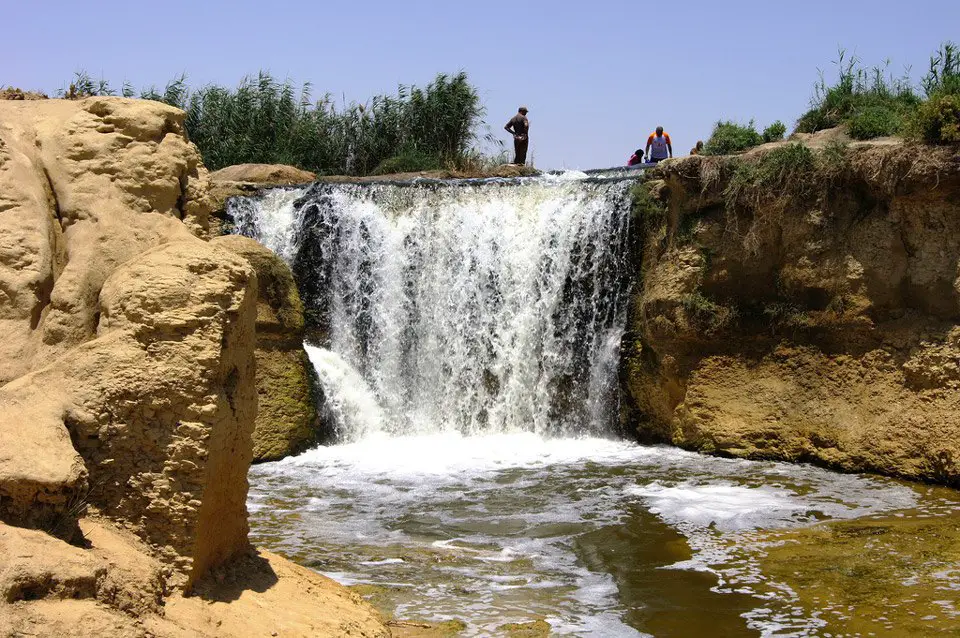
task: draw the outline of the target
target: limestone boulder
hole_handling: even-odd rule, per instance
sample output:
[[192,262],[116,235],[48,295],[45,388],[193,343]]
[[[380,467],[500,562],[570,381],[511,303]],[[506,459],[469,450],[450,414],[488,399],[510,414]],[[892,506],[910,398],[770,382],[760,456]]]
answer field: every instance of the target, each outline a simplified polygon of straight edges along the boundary
[[212,183],[219,184],[231,183],[252,184],[263,187],[301,184],[314,181],[317,177],[314,173],[283,164],[252,164],[248,163],[230,166],[210,173],[209,176]]
[[212,239],[211,244],[231,251],[245,259],[256,272],[259,284],[256,331],[257,335],[256,357],[257,371],[258,412],[253,437],[253,462],[277,460],[303,451],[317,442],[321,427],[317,406],[322,392],[303,346],[304,332],[303,306],[290,269],[282,259],[252,239],[234,235]]
[[206,177],[198,151],[184,136],[182,111],[156,102],[118,98],[90,98],[79,101],[49,100],[34,102],[0,101],[0,302],[0,326],[9,336],[0,347],[0,384],[39,366],[68,349],[92,338],[96,334],[98,293],[106,278],[121,264],[159,243],[207,236],[210,207]]
[[[0,331],[0,535],[0,635],[154,636],[249,635],[250,622],[234,622],[229,631],[220,627],[237,616],[231,603],[211,616],[209,601],[244,599],[242,614],[266,619],[255,627],[275,635],[295,621],[299,635],[383,636],[387,633],[374,611],[333,583],[307,580],[280,557],[252,563],[245,502],[257,403],[255,351],[259,309],[262,329],[286,347],[302,329],[302,313],[289,272],[209,242],[209,185],[197,149],[185,139],[182,111],[154,102],[109,97],[82,100],[0,101]],[[174,591],[199,591],[197,611],[174,620],[163,615]],[[228,590],[210,584],[211,572],[221,574],[233,574]],[[259,305],[257,268],[269,284]]]
[[253,352],[257,290],[255,275],[246,261],[204,242],[209,212],[206,175],[196,148],[184,136],[182,111],[152,101],[91,97],[81,101],[0,102],[0,326],[6,334],[0,349],[0,519],[14,524],[35,526],[70,537],[83,510],[90,505],[125,523],[176,568],[174,581],[189,582],[210,565],[246,549],[246,471],[250,458],[250,438],[256,407]]
[[[65,353],[54,364],[13,381],[0,389],[6,423],[31,424],[40,405],[50,430],[60,429],[64,445],[71,440],[90,474],[86,501],[129,526],[190,580],[210,567],[246,549],[246,470],[250,461],[250,438],[256,407],[253,352],[257,278],[245,261],[196,239],[159,246],[117,269],[105,283],[98,300],[101,313],[97,338]],[[31,462],[50,456],[70,458],[57,448],[38,452]],[[60,500],[71,499],[65,482]]]

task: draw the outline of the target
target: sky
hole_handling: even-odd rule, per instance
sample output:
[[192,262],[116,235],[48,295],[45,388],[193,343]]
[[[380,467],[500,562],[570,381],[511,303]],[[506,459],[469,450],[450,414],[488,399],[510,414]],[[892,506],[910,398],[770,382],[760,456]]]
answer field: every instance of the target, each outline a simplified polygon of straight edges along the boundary
[[838,50],[843,47],[871,66],[889,61],[896,76],[907,70],[919,81],[936,46],[949,39],[960,44],[960,0],[796,0],[693,0],[656,2],[522,1],[295,2],[235,0],[229,3],[171,0],[161,2],[46,0],[42,3],[0,0],[5,27],[0,56],[0,84],[55,94],[79,68],[119,88],[126,79],[138,88],[161,85],[184,71],[193,87],[213,82],[234,87],[243,76],[264,69],[281,78],[312,82],[315,96],[328,92],[348,102],[395,91],[398,84],[425,85],[439,72],[465,71],[480,93],[490,131],[508,147],[511,137],[501,128],[521,104],[529,106],[531,157],[539,169],[583,169],[621,165],[658,124],[672,136],[675,154],[686,154],[698,139],[707,139],[716,120],[755,121],[760,129],[778,119],[791,126],[807,108],[820,68],[832,79]]

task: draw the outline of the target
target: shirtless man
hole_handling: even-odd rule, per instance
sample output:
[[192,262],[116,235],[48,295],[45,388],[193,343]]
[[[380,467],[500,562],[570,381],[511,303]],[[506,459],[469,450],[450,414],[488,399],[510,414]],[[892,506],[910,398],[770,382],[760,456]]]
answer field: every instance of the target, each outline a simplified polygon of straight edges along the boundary
[[529,126],[529,121],[526,115],[528,110],[525,106],[521,106],[518,110],[517,114],[511,118],[505,126],[505,130],[512,134],[514,138],[515,158],[514,164],[521,166],[525,164],[527,151],[529,142],[528,136]]

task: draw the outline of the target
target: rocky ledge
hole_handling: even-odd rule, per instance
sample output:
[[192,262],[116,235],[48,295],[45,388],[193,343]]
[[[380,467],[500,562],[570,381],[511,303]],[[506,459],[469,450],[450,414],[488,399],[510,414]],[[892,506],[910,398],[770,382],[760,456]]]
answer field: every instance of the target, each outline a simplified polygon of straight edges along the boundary
[[960,484],[960,156],[956,147],[926,147],[893,140],[848,144],[835,132],[766,146],[739,157],[691,157],[663,163],[635,193],[635,216],[643,238],[637,259],[638,284],[623,356],[629,427],[644,440],[666,442],[709,453],[749,458],[812,462],[844,471],[865,471],[955,485]]

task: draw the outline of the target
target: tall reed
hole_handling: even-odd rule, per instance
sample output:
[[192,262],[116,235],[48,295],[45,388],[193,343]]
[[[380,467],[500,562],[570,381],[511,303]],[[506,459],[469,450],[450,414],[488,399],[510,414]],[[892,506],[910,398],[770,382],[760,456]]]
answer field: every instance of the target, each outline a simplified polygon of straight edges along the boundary
[[[329,93],[314,101],[309,82],[297,88],[290,80],[280,82],[263,70],[256,77],[245,77],[234,90],[213,83],[191,91],[183,74],[168,83],[162,91],[153,86],[139,92],[139,97],[163,102],[185,110],[187,135],[199,148],[208,167],[212,170],[239,163],[287,163],[322,174],[366,175],[376,171],[383,163],[407,166],[411,170],[456,166],[475,161],[474,147],[484,112],[476,90],[469,82],[465,71],[452,75],[440,73],[424,87],[400,85],[395,95],[377,95],[367,102],[336,105]],[[72,98],[116,94],[105,80],[96,81],[81,70],[60,96]],[[132,86],[125,82],[121,93],[128,98],[137,95]]]

